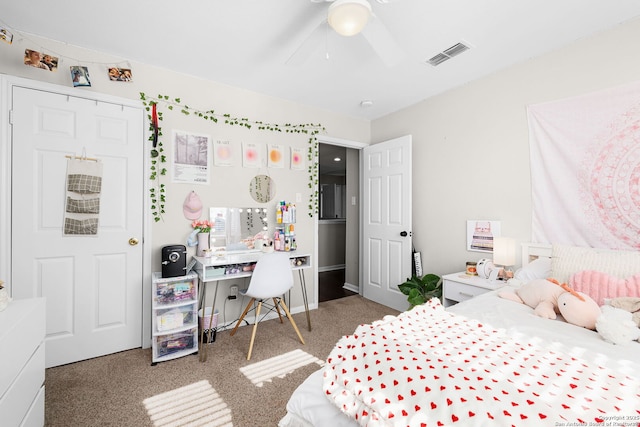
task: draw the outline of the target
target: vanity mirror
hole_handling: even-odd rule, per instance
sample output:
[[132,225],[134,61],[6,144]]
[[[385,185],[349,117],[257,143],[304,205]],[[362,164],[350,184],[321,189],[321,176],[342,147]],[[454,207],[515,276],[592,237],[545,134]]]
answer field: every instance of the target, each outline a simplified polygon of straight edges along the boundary
[[267,215],[268,217],[268,208],[262,208],[253,207],[245,208],[223,208],[211,207],[209,211],[209,217],[213,225],[210,232],[212,247],[216,250],[236,251],[261,250],[255,246],[256,235],[262,232],[266,235],[268,228]]
[[249,187],[249,191],[251,196],[256,202],[261,203],[266,203],[270,201],[274,198],[275,194],[275,184],[273,180],[269,176],[265,175],[256,175],[251,181]]

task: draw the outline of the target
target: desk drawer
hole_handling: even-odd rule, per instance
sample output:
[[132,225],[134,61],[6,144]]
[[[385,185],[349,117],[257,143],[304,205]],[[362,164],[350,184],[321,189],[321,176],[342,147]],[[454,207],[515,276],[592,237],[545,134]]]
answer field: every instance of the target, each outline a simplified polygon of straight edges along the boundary
[[476,296],[480,295],[489,291],[488,289],[478,287],[462,283],[451,281],[446,280],[444,283],[444,298],[452,301],[461,302],[472,298]]

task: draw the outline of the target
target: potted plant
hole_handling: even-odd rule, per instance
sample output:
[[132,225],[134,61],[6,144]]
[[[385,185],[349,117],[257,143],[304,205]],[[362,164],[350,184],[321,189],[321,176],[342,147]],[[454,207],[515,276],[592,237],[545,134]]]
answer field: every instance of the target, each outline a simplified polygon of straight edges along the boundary
[[407,295],[407,299],[411,306],[410,308],[420,305],[432,298],[441,298],[442,294],[442,280],[440,276],[433,274],[427,274],[421,277],[414,275],[398,286],[398,287],[403,294]]

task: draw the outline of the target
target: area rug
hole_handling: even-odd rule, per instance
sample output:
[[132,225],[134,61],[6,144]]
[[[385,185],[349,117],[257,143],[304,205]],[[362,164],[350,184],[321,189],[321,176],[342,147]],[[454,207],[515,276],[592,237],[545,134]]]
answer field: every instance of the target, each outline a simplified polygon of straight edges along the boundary
[[320,304],[319,308],[311,312],[312,331],[308,330],[304,312],[293,315],[307,344],[303,346],[288,323],[281,324],[278,319],[261,322],[256,335],[252,359],[247,362],[246,357],[252,327],[241,327],[232,338],[227,331],[218,332],[215,342],[208,345],[206,362],[201,362],[197,354],[183,357],[151,366],[151,353],[149,349],[135,349],[46,370],[45,425],[70,427],[113,426],[219,426],[230,427],[275,426],[286,413],[286,404],[291,394],[310,374],[319,369],[337,341],[344,335],[352,333],[358,325],[370,322],[398,312],[356,295]]

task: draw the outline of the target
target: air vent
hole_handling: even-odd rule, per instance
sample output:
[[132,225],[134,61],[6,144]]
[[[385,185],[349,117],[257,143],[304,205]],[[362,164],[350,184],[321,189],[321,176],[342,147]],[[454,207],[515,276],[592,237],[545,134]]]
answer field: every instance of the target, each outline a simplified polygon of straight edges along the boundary
[[469,49],[469,47],[462,43],[457,43],[457,44],[447,49],[443,52],[444,54],[450,56],[448,57],[453,57]]
[[436,66],[449,59],[451,58],[443,53],[440,53],[429,59],[427,62],[433,66]]
[[458,43],[437,54],[431,58],[426,61],[432,66],[436,66],[470,49],[469,46],[462,43]]

